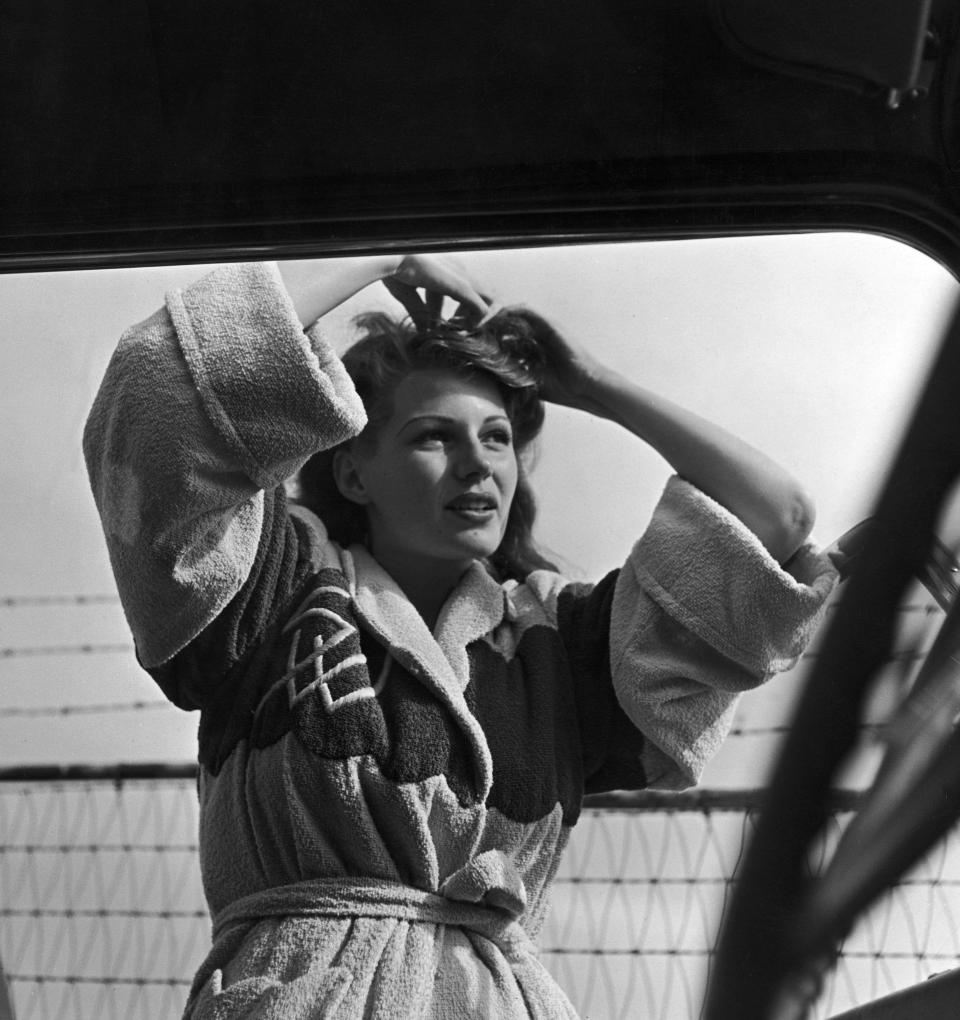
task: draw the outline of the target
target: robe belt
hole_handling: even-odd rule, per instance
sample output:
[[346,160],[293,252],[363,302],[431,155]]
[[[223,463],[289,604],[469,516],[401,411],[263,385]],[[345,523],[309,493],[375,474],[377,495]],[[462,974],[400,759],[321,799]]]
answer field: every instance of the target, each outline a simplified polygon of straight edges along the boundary
[[272,887],[236,900],[215,915],[213,936],[216,943],[238,925],[246,926],[273,917],[324,918],[381,918],[453,926],[483,936],[496,944],[507,957],[536,953],[536,948],[517,917],[523,906],[518,901],[507,905],[512,895],[504,889],[487,889],[495,905],[453,897],[474,892],[465,881],[444,883],[444,893],[432,893],[392,881],[369,878],[330,878],[307,880],[289,885]]

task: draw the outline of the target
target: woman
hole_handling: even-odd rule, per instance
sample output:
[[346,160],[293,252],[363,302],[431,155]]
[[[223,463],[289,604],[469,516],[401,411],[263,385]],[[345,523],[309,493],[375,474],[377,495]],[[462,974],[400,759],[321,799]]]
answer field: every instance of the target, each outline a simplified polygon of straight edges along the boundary
[[[122,337],[88,421],[84,449],[118,584],[141,661],[176,705],[200,711],[201,865],[214,925],[214,946],[196,977],[185,1014],[192,1018],[423,1017],[573,1017],[572,1006],[538,961],[533,943],[544,916],[549,885],[586,791],[691,785],[727,730],[738,693],[791,664],[812,632],[835,575],[828,561],[805,544],[813,515],[809,503],[789,474],[720,429],[625,381],[530,312],[502,313],[450,259],[393,256],[308,265],[230,267],[168,296],[166,307]],[[535,551],[522,457],[542,421],[541,397],[615,420],[659,451],[675,469],[651,523],[622,567],[594,586],[567,583]],[[368,284],[383,279],[421,325],[406,334],[375,320],[345,367],[312,323]],[[289,506],[283,484],[304,465],[301,506]],[[438,322],[443,295],[462,304],[456,323]]]

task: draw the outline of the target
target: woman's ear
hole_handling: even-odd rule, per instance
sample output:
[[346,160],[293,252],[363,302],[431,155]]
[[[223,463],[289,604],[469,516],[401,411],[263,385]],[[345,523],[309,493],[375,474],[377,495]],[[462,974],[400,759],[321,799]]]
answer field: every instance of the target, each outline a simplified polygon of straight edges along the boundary
[[363,480],[362,472],[356,455],[351,448],[345,446],[337,449],[334,453],[332,465],[333,477],[339,491],[345,498],[359,505],[365,505],[370,501]]

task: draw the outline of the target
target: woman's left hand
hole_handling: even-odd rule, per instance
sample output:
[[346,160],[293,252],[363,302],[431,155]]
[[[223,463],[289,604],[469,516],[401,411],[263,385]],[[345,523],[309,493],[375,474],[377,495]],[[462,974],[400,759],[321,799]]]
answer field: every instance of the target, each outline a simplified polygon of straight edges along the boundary
[[589,412],[598,411],[592,396],[595,385],[609,371],[596,357],[581,344],[561,333],[543,317],[527,308],[518,308],[518,312],[524,317],[533,329],[535,337],[544,354],[545,368],[540,390],[541,397],[549,402]]
[[785,563],[808,537],[815,515],[814,506],[797,481],[774,461],[724,429],[660,395],[636,385],[600,362],[589,350],[563,336],[538,314],[518,309],[525,315],[546,358],[541,394],[543,398],[618,423],[659,453],[672,467],[675,472],[732,512],[752,531],[779,562]]

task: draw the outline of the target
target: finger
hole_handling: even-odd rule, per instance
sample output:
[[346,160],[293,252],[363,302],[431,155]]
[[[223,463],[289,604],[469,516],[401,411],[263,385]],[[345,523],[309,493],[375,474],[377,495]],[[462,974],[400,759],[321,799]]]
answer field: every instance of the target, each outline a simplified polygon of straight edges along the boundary
[[435,257],[428,263],[433,278],[422,283],[431,292],[441,295],[440,299],[441,309],[443,296],[448,296],[460,302],[468,304],[479,316],[485,315],[491,300],[489,295],[481,291],[471,277],[467,268],[461,259],[450,255]]
[[458,302],[458,304],[454,313],[450,319],[451,322],[465,328],[474,328],[479,322],[480,316],[477,310],[471,305],[465,301]]
[[475,290],[469,282],[463,278],[451,282],[451,287],[446,291],[460,302],[460,306],[466,319],[467,308],[471,311],[474,318],[484,321],[489,317],[490,301]]
[[442,313],[445,296],[442,292],[431,290],[426,291],[426,308],[431,322],[437,322],[442,320]]
[[445,272],[460,281],[462,286],[483,301],[486,306],[492,302],[493,297],[487,288],[482,288],[474,278],[468,263],[458,255],[449,254],[444,256],[442,261]]
[[[489,297],[478,292],[467,273],[461,269],[457,262],[448,258],[419,256],[406,258],[393,278],[410,287],[422,286],[429,294],[438,294],[440,305],[437,314],[442,313],[442,300],[444,295],[466,303],[472,307],[480,317],[486,315],[490,302]],[[427,306],[426,311],[430,314],[431,308]]]
[[476,329],[485,324],[504,307],[498,303],[488,304],[486,310],[482,313],[472,304],[466,301],[461,301],[449,321],[454,324],[469,329]]
[[392,278],[388,278],[383,281],[390,294],[401,303],[416,326],[421,329],[426,325],[429,319],[428,309],[414,287]]
[[458,292],[453,295],[462,301],[466,299],[477,311],[482,311],[494,301],[494,295],[486,288],[481,286],[473,277],[466,263],[460,257],[449,255],[444,258],[444,269],[452,284],[458,287]]
[[484,326],[498,314],[503,309],[503,305],[499,302],[494,300],[489,302],[486,312],[482,316],[478,323],[478,326]]

